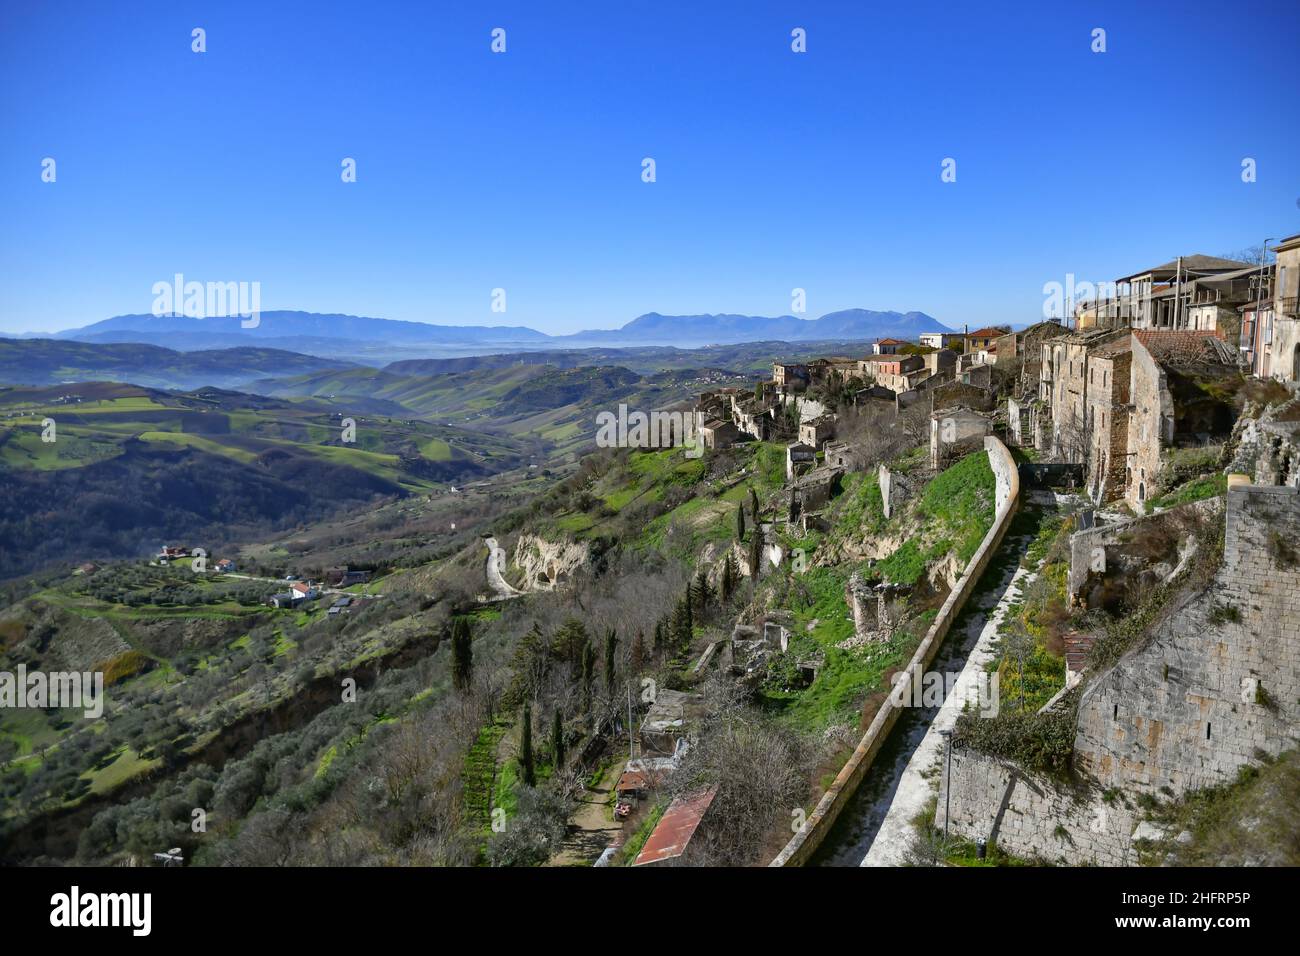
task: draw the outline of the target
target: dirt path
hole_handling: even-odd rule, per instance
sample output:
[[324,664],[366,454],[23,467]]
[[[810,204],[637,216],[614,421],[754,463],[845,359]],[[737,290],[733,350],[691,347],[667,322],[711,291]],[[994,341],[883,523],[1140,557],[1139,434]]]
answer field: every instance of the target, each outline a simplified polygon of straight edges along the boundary
[[598,786],[585,790],[579,799],[579,804],[569,822],[569,827],[560,849],[547,864],[553,866],[578,865],[592,865],[609,845],[621,841],[623,827],[610,819],[610,803],[614,788],[619,778],[619,764],[615,764],[605,772]]

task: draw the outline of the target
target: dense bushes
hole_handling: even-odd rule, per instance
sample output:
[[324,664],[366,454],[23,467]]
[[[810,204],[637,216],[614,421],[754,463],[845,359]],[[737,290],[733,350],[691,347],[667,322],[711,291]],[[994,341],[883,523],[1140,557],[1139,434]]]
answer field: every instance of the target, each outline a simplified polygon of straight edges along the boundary
[[975,713],[964,713],[958,719],[953,737],[953,746],[970,748],[986,754],[1014,761],[1028,769],[1059,775],[1066,775],[1070,768],[1076,728],[1077,694],[1073,692],[1047,713],[1002,710],[996,717],[988,718]]

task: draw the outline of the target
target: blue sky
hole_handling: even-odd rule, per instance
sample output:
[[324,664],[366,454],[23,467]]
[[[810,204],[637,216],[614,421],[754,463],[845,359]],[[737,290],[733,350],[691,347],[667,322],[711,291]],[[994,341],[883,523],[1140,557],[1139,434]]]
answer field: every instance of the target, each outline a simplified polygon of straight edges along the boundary
[[[846,307],[925,311],[950,324],[1032,320],[1041,313],[1044,282],[1108,278],[1185,253],[1220,254],[1300,231],[1300,101],[1293,86],[1300,8],[1295,2],[998,4],[728,3],[574,4],[170,3],[6,3],[0,19],[0,331],[55,330],[152,307],[151,285],[179,273],[198,281],[259,281],[263,310],[291,308],[453,324],[528,325],[551,333],[620,325],[642,312],[787,314],[792,287],[807,289],[807,317]],[[790,51],[792,28],[806,28],[808,53]],[[342,158],[356,158],[357,183],[340,182]],[[489,51],[493,27],[506,29],[507,53]],[[192,28],[207,30],[207,53],[191,52]],[[1257,182],[1241,182],[1242,158],[1257,160]],[[641,182],[641,160],[656,159],[657,183]],[[957,160],[957,182],[940,182],[941,161]],[[43,158],[57,160],[57,182],[41,182]],[[506,289],[506,314],[489,309],[496,287]],[[1090,51],[1095,27],[1106,29],[1106,53]]]

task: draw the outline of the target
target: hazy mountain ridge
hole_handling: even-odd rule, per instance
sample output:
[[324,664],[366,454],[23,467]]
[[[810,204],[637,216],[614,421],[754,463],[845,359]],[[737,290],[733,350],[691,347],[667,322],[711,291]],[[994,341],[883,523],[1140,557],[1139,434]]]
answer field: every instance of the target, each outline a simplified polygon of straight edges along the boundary
[[532,350],[572,348],[582,345],[644,345],[648,343],[682,345],[733,344],[764,340],[805,342],[832,339],[868,340],[880,337],[913,337],[925,331],[950,331],[947,327],[926,313],[846,309],[811,320],[790,315],[771,317],[731,314],[664,315],[653,311],[637,317],[616,329],[595,329],[555,336],[522,326],[442,325],[359,316],[288,311],[262,311],[257,327],[244,328],[239,317],[193,318],[180,315],[123,315],[40,337],[61,340],[151,344],[175,349],[229,347],[254,340],[301,352],[351,354],[355,359],[357,350],[382,344],[395,348],[435,350],[515,346]]

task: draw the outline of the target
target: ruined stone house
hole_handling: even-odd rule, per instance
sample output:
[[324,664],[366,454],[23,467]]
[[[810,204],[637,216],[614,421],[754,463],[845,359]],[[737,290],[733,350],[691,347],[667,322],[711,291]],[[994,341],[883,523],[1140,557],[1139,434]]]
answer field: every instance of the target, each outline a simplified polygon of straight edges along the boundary
[[992,433],[992,423],[987,416],[968,408],[956,407],[934,411],[931,415],[930,428],[930,468],[939,470],[958,458],[984,447],[984,437]]

